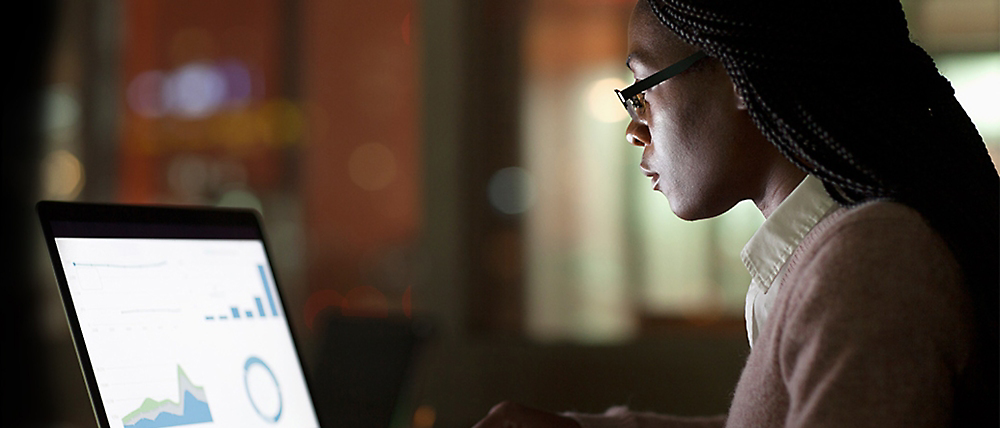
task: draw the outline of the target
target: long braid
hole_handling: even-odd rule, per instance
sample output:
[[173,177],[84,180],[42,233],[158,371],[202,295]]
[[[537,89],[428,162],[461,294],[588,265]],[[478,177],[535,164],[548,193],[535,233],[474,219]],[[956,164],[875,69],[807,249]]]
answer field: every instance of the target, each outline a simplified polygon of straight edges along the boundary
[[929,54],[909,41],[904,14],[898,2],[882,0],[815,2],[796,0],[744,1],[720,0],[648,0],[656,17],[676,34],[721,61],[747,106],[750,117],[763,134],[791,163],[821,179],[832,197],[847,206],[886,197],[914,207],[944,237],[963,270],[965,281],[976,308],[980,387],[970,402],[955,401],[968,417],[986,416],[996,424],[998,395],[1000,271],[1000,180],[979,133],[955,98],[950,82],[939,74]]

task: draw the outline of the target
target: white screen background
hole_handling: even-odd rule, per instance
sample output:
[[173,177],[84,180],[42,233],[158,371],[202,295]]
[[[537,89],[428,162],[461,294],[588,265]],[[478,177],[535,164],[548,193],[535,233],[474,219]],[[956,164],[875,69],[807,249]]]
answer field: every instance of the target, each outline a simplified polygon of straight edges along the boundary
[[[107,415],[112,427],[124,427],[123,418],[148,400],[180,402],[178,366],[194,386],[202,388],[213,422],[184,426],[295,427],[318,426],[301,369],[261,241],[254,240],[213,240],[56,238],[56,244]],[[259,362],[263,362],[273,375],[273,379]],[[273,299],[277,317],[270,307]]]

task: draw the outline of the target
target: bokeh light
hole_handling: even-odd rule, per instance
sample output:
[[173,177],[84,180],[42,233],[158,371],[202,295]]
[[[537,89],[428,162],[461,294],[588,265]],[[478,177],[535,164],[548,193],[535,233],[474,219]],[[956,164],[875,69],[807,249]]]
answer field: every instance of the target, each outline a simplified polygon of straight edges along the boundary
[[407,317],[412,317],[412,287],[408,286],[405,290],[402,296],[401,303],[401,307],[403,314]]
[[226,148],[234,150],[242,146],[246,146],[258,140],[259,135],[257,124],[257,116],[247,109],[241,109],[233,111],[226,111],[216,114],[211,121],[211,131],[212,138]]
[[342,308],[344,304],[344,298],[341,294],[334,290],[328,289],[323,289],[314,292],[308,297],[304,305],[304,320],[308,329],[313,329],[315,324],[316,319],[319,314],[324,311],[331,308]]
[[301,139],[304,132],[305,120],[300,108],[294,103],[286,99],[279,99],[267,103],[264,108],[261,123],[268,127],[265,133],[267,141],[271,141],[275,143],[292,144]]
[[197,200],[204,194],[207,186],[209,175],[209,168],[208,163],[203,157],[196,155],[183,155],[178,156],[171,160],[167,168],[167,180],[169,187],[174,194],[189,200]]
[[363,189],[370,191],[380,190],[392,183],[396,175],[396,162],[392,151],[384,145],[377,143],[367,143],[356,148],[351,154],[348,160],[348,171],[352,182]]
[[616,96],[613,90],[624,88],[626,85],[624,81],[618,78],[605,78],[596,81],[590,85],[590,88],[587,93],[587,105],[592,116],[599,121],[607,123],[613,123],[621,121],[628,117],[627,113]]
[[151,70],[139,74],[129,83],[126,92],[126,97],[129,107],[138,115],[149,118],[154,118],[161,117],[165,113],[162,96],[163,90],[163,83],[165,79],[165,74],[158,70]]
[[243,109],[254,99],[254,85],[262,86],[264,82],[255,82],[253,75],[244,62],[230,58],[213,63],[201,61],[187,63],[172,71],[149,70],[135,76],[129,83],[126,90],[127,102],[132,111],[141,116],[149,118],[157,118],[170,115],[186,119],[200,119],[213,114],[220,110],[234,111]]
[[66,85],[54,85],[47,93],[45,109],[45,129],[50,133],[57,133],[70,128],[78,124],[80,116],[80,107],[75,96],[72,94],[72,90]]
[[83,166],[76,156],[65,150],[57,150],[50,153],[44,158],[42,165],[44,182],[43,187],[46,199],[65,200],[71,200],[76,198],[84,187],[85,177]]
[[949,79],[955,90],[955,97],[961,104],[984,138],[988,140],[1000,140],[1000,54],[993,53],[944,56],[936,61],[940,72]]
[[436,420],[436,412],[434,408],[428,405],[421,405],[414,411],[412,428],[428,428],[433,427]]
[[373,286],[359,286],[353,288],[346,293],[342,310],[343,316],[353,316],[375,318],[384,318],[388,317],[388,303],[385,295]]
[[253,80],[250,72],[246,66],[240,61],[234,59],[222,60],[216,69],[224,79],[226,91],[225,96],[225,102],[233,107],[240,107],[246,104],[251,98],[253,89]]
[[212,114],[222,103],[225,99],[226,93],[226,81],[224,75],[208,64],[200,63],[192,63],[184,66],[165,80],[163,87],[163,99],[166,109],[184,118],[201,118]]
[[263,218],[264,214],[263,205],[260,199],[251,191],[244,189],[233,189],[223,193],[216,204],[218,207],[243,208],[248,208],[256,210]]
[[215,159],[209,166],[208,186],[213,189],[234,188],[242,188],[246,186],[248,177],[248,173],[246,167],[240,162],[233,159]]
[[412,28],[411,25],[411,15],[408,13],[404,18],[401,25],[401,33],[403,41],[406,45],[410,45],[411,41]]
[[523,167],[508,167],[497,171],[490,179],[488,185],[488,195],[491,205],[500,212],[507,214],[520,214],[525,212],[533,205],[535,198],[535,189],[532,177]]

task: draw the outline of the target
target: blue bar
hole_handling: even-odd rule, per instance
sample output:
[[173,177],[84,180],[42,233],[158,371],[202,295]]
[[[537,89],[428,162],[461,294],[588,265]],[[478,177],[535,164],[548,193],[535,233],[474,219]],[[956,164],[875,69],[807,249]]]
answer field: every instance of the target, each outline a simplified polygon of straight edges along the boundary
[[213,316],[205,316],[205,319],[208,320],[214,320],[215,317]]
[[231,309],[233,318],[236,319],[236,318],[240,318],[239,310],[235,307],[232,307]]
[[228,317],[224,315],[220,315],[217,319],[224,320],[228,319]]
[[265,314],[261,299],[259,297],[255,297],[256,304],[259,312],[260,317],[265,317]]
[[278,317],[275,301],[272,294],[270,287],[268,283],[264,269],[262,265],[258,265],[259,270],[263,283],[264,287],[270,306],[273,315]]
[[251,318],[253,317],[253,312],[251,310],[247,310],[245,311],[246,317]]

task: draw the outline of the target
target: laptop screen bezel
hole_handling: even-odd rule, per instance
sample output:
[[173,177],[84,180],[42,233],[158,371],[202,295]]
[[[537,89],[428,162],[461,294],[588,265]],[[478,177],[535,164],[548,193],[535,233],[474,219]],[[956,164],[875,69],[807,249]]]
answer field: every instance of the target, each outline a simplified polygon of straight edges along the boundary
[[316,418],[320,416],[313,397],[313,392],[295,332],[289,323],[287,306],[263,231],[258,213],[251,209],[149,205],[95,204],[69,202],[41,201],[36,206],[68,323],[87,389],[99,426],[109,428],[110,424],[84,337],[55,240],[59,238],[209,239],[260,240],[274,281],[274,285],[299,365],[302,370],[305,384]]

